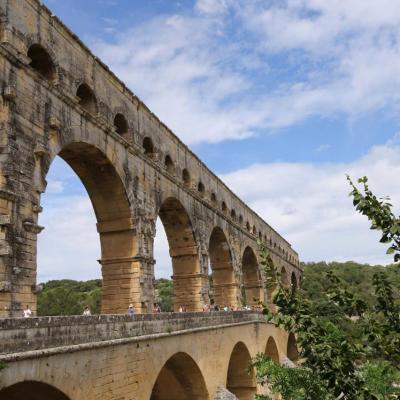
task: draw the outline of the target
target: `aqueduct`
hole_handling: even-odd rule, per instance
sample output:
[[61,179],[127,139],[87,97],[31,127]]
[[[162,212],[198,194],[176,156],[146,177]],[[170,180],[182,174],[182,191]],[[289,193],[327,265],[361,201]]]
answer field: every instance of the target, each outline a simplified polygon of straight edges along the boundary
[[[216,304],[234,306],[269,300],[257,249],[257,239],[265,243],[285,283],[297,289],[301,277],[298,256],[289,243],[242,201],[215,175],[56,17],[37,0],[0,0],[0,275],[0,358],[11,365],[0,373],[0,399],[19,400],[29,391],[31,399],[118,399],[208,399],[215,395],[222,384],[240,399],[250,399],[257,389],[254,377],[246,372],[248,361],[258,352],[267,352],[278,363],[286,354],[295,359],[297,355],[294,338],[263,322],[259,314],[210,314],[206,317],[199,313],[212,295]],[[35,318],[25,322],[17,318],[26,304],[36,313],[37,279],[37,236],[44,228],[37,223],[41,210],[41,195],[46,189],[46,174],[57,155],[65,160],[83,182],[94,208],[101,247],[102,295],[102,314],[124,314],[128,304],[133,303],[138,311],[145,312],[152,308],[155,300],[153,247],[156,218],[160,218],[166,231],[173,270],[174,309],[182,306],[191,312],[178,318],[175,313],[160,319],[145,314],[125,321],[126,316],[101,316],[97,319]],[[171,392],[165,391],[165,382],[171,383]],[[30,346],[18,344],[22,337]],[[151,326],[139,318],[150,318]]]
[[300,275],[298,257],[290,244],[238,198],[103,64],[47,9],[36,0],[10,0],[0,2],[1,29],[0,74],[2,93],[0,106],[1,142],[0,212],[1,236],[0,259],[0,316],[19,316],[23,305],[28,304],[36,310],[36,241],[42,227],[38,225],[38,215],[41,211],[40,198],[46,187],[46,174],[54,158],[59,155],[72,167],[86,188],[94,208],[101,245],[101,265],[103,281],[103,313],[123,313],[130,301],[142,312],[154,306],[153,282],[154,278],[153,243],[156,218],[160,217],[167,233],[173,268],[175,307],[183,306],[190,311],[199,311],[209,300],[208,262],[211,266],[215,301],[222,305],[236,306],[245,300],[252,303],[254,297],[265,300],[263,271],[258,268],[257,238],[266,243],[276,264],[286,272],[286,281],[296,285]]

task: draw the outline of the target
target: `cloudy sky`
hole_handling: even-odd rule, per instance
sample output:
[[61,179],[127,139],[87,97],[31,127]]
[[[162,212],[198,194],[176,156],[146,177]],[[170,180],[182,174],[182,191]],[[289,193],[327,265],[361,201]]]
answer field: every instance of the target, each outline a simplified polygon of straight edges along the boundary
[[[247,203],[291,242],[303,261],[353,260],[368,263],[388,263],[392,260],[385,254],[385,246],[378,244],[378,234],[368,229],[368,222],[353,211],[345,173],[355,178],[368,174],[373,190],[381,196],[391,195],[396,211],[400,210],[400,185],[395,181],[400,175],[400,10],[397,0],[179,0],[45,0],[46,4],[187,144]],[[96,261],[100,255],[93,211],[85,191],[72,171],[60,160],[55,161],[49,173],[47,191],[42,200],[44,210],[39,220],[46,228],[39,237],[38,272],[40,281],[65,277],[83,279],[100,276],[100,268]],[[165,234],[159,225],[156,241],[156,276],[170,276],[171,272]]]

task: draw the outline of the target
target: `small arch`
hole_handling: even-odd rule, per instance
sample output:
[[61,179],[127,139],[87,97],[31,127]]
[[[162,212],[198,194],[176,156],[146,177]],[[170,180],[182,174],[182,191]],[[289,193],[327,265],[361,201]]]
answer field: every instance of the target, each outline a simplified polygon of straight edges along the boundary
[[255,224],[252,229],[252,232],[255,236],[257,234],[257,230]]
[[28,48],[27,56],[31,59],[30,66],[46,79],[50,81],[54,80],[56,73],[55,67],[53,62],[49,54],[41,45],[37,44],[33,44]]
[[252,368],[249,372],[249,366],[251,361],[251,357],[246,345],[242,342],[238,342],[233,349],[230,357],[227,376],[227,381],[226,388],[240,400],[244,400],[253,399],[256,393],[256,381],[254,371]]
[[211,201],[215,204],[217,201],[216,194],[213,192],[212,192],[210,197]]
[[200,181],[198,183],[198,191],[202,197],[203,195],[204,197],[205,189],[204,184]]
[[121,136],[125,138],[127,135],[129,127],[126,119],[123,114],[119,113],[117,113],[114,118],[114,125],[116,132],[117,133]]
[[296,341],[295,336],[293,333],[290,333],[288,338],[287,347],[287,357],[293,362],[297,362],[299,358],[298,350]]
[[173,174],[174,172],[175,166],[173,162],[171,157],[168,155],[167,154],[164,161],[164,165],[168,173]]
[[87,84],[83,83],[78,88],[76,94],[79,99],[79,103],[83,109],[84,108],[87,111],[94,115],[98,114],[97,113],[97,101],[93,91]]
[[246,227],[247,231],[251,232],[250,231],[250,228],[251,230],[249,221],[246,222]]
[[236,221],[236,211],[233,209],[232,208],[230,215],[232,220],[235,221]]
[[153,159],[154,157],[154,146],[151,138],[147,136],[145,137],[144,138],[142,144],[144,150],[144,154],[148,157]]
[[71,400],[65,394],[55,387],[45,383],[37,381],[23,381],[4,388],[0,390],[0,399],[13,400],[42,400],[46,399],[57,400]]
[[200,369],[194,360],[187,353],[179,352],[169,358],[160,371],[154,384],[151,395],[150,400],[206,400],[210,398],[206,387],[205,381]]
[[258,262],[255,253],[251,247],[247,246],[244,251],[242,259],[242,268],[244,291],[244,297],[243,302],[247,305],[254,305],[263,300],[262,291],[262,287],[259,272],[258,266]]
[[298,287],[297,280],[296,276],[294,272],[292,272],[291,277],[291,284],[292,292],[294,293],[296,292]]
[[225,202],[226,201],[222,201],[221,205],[221,209],[223,213],[226,213],[227,211],[227,206]]
[[280,359],[278,349],[275,341],[273,337],[271,335],[268,339],[265,351],[265,355],[270,358],[271,358],[272,361],[278,364],[280,361]]
[[189,171],[185,168],[182,171],[182,180],[184,184],[185,187],[190,188],[191,183],[191,179]]
[[243,224],[243,216],[241,215],[239,215],[239,224]]
[[260,230],[258,233],[258,237],[261,242],[262,240],[262,234]]
[[212,232],[209,242],[209,254],[211,267],[214,304],[221,306],[237,306],[237,285],[233,268],[231,250],[224,232],[221,228],[215,227]]

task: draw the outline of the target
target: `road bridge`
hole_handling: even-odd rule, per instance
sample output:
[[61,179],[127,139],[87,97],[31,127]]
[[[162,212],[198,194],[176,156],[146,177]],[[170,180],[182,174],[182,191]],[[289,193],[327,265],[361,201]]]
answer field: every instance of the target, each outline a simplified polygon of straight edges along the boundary
[[164,400],[230,398],[228,391],[240,399],[252,399],[258,389],[253,371],[249,374],[247,370],[251,358],[258,353],[265,353],[277,362],[283,362],[288,354],[296,362],[297,350],[293,337],[266,323],[261,313],[255,312],[238,311],[229,312],[145,314],[132,316],[126,315],[56,317],[0,319],[0,361],[8,365],[0,373],[0,400],[84,400],[107,399]]

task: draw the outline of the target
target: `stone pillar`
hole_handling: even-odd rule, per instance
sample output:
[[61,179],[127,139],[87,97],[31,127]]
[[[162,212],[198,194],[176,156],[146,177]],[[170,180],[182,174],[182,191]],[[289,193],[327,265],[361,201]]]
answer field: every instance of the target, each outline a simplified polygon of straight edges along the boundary
[[181,306],[185,308],[188,311],[201,311],[204,305],[203,298],[203,289],[205,284],[207,284],[207,275],[200,272],[201,270],[200,260],[198,255],[196,246],[191,246],[187,247],[171,248],[170,255],[172,259],[173,270],[174,306],[174,311],[178,311]]
[[130,219],[121,219],[112,221],[98,222],[97,227],[100,237],[102,252],[102,257],[99,261],[102,267],[103,286],[102,289],[102,313],[111,314],[126,313],[129,305],[132,303],[138,312],[143,311],[141,299],[141,270],[143,259],[138,255],[137,234]]

